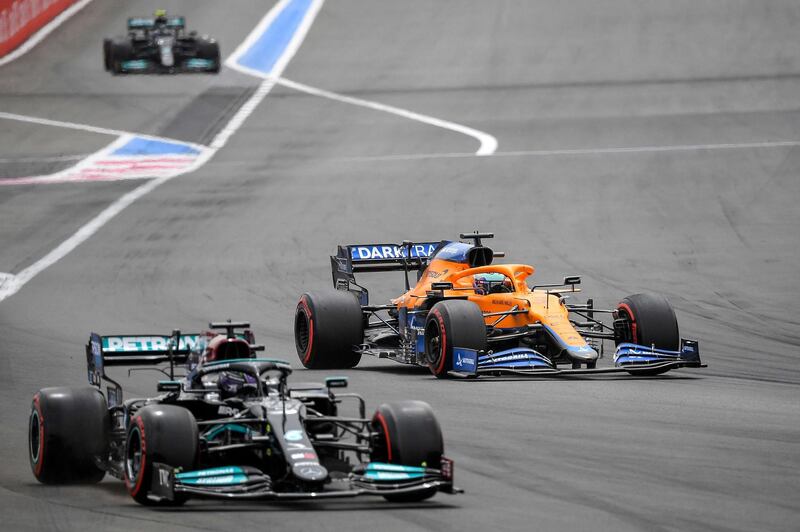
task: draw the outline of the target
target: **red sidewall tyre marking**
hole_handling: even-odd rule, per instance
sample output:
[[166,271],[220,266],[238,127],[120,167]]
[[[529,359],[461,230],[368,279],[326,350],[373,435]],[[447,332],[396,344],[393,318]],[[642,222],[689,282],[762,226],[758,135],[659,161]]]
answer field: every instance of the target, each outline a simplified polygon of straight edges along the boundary
[[619,307],[625,310],[629,317],[631,322],[631,339],[634,344],[639,344],[637,326],[634,314],[628,305],[624,303],[620,303]]
[[300,304],[308,322],[309,333],[308,344],[304,356],[303,361],[304,365],[308,364],[311,358],[312,349],[314,332],[313,321],[310,309],[307,302],[305,297],[300,299]]
[[[141,448],[141,460],[137,474],[136,483],[132,488],[131,483],[131,479],[129,479],[127,465],[125,471],[125,476],[126,484],[131,495],[135,497],[139,492],[142,487],[147,458],[146,457],[146,440],[143,421],[141,417],[136,417],[134,420],[138,429]],[[126,452],[126,461],[127,459],[127,450]]]
[[447,347],[446,342],[446,332],[443,317],[438,310],[431,312],[435,317],[439,325],[440,339],[440,358],[439,363],[436,369],[436,374],[439,375],[443,374],[446,357],[445,357]]
[[385,437],[387,449],[387,459],[391,464],[392,458],[392,454],[391,441],[387,423],[384,417],[381,413],[377,412],[374,417],[382,426]]
[[44,419],[41,411],[40,398],[40,394],[37,393],[34,397],[33,402],[34,408],[38,417],[39,423],[39,431],[38,454],[35,464],[34,472],[37,478],[40,476],[43,468],[44,456],[45,438]]

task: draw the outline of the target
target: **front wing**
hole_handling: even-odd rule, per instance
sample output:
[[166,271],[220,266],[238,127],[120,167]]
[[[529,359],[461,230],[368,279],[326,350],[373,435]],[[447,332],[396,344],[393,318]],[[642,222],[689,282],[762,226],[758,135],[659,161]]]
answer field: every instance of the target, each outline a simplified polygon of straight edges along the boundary
[[173,66],[163,66],[160,62],[147,58],[140,58],[120,62],[120,68],[123,73],[137,73],[150,74],[157,73],[161,74],[174,73],[215,72],[219,67],[216,61],[198,58],[188,58]]
[[707,366],[700,361],[698,341],[682,339],[680,350],[672,351],[628,343],[619,344],[614,355],[614,367],[600,368],[560,369],[549,359],[537,351],[527,348],[516,348],[494,353],[454,347],[453,366],[449,374],[455,377],[472,378],[484,375],[505,375],[539,377],[552,376],[619,373],[623,372],[632,374],[649,375],[683,367],[701,368]]
[[247,466],[232,466],[185,472],[161,463],[154,463],[150,498],[156,501],[175,500],[176,495],[203,498],[214,498],[244,500],[288,500],[348,498],[366,495],[400,495],[426,492],[431,489],[451,494],[462,493],[460,489],[453,486],[453,461],[443,457],[440,469],[433,469],[372,462],[356,469],[347,478],[330,482],[337,487],[322,487],[314,491],[292,492],[276,491],[269,476],[256,468]]

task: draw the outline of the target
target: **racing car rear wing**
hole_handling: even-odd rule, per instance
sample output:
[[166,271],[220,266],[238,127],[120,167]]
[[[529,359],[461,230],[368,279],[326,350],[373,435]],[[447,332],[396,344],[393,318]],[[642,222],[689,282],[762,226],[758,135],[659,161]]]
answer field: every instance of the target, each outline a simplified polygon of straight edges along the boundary
[[[155,19],[146,17],[136,17],[127,19],[127,26],[129,30],[142,29],[146,30],[155,28]],[[170,17],[166,23],[166,27],[181,29],[185,27],[185,17]]]
[[[108,388],[109,404],[121,402],[122,393],[121,386],[106,375],[105,368],[112,366],[154,366],[164,363],[169,363],[169,374],[164,370],[160,370],[173,380],[175,366],[186,362],[191,352],[197,347],[202,335],[198,333],[182,334],[178,329],[170,335],[115,335],[103,336],[92,332],[86,348],[88,380],[90,384],[100,387],[104,380],[114,385]],[[241,322],[210,323],[211,329],[226,329],[229,337],[236,337],[247,341],[253,350],[260,350],[260,346],[253,345],[254,339],[251,331],[234,332],[235,328],[249,327],[249,324]]]
[[356,283],[354,273],[359,272],[414,271],[422,272],[427,265],[430,259],[445,241],[427,242],[414,242],[406,241],[401,244],[361,244],[338,246],[337,255],[331,256],[332,278],[334,287],[341,290],[349,290],[357,293],[363,305],[368,304],[368,291]]

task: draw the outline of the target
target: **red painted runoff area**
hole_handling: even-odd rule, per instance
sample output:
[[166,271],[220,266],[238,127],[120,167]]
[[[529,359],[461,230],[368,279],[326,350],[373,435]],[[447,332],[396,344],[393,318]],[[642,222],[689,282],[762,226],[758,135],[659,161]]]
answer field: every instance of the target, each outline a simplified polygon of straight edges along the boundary
[[42,27],[75,2],[77,0],[0,0],[0,58],[18,47]]

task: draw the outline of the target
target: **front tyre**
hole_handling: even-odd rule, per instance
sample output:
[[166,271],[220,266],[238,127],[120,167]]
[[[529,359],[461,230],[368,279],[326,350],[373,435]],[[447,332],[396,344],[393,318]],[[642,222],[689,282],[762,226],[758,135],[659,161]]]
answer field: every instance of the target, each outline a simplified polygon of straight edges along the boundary
[[362,355],[356,350],[363,341],[364,331],[364,322],[363,313],[359,302],[351,292],[335,290],[316,294],[308,293],[303,294],[296,308],[294,330],[297,353],[304,367],[311,369],[344,369],[356,367]]
[[109,70],[115,75],[127,72],[122,67],[125,62],[134,58],[134,51],[132,43],[129,40],[119,39],[111,42],[109,49]]
[[[187,409],[173,405],[149,405],[139,410],[130,421],[127,435],[123,468],[126,486],[131,496],[139,503],[145,505],[157,504],[147,497],[151,489],[154,463],[159,462],[172,467],[179,467],[189,470],[193,469],[197,461],[198,447],[198,428],[193,414]],[[174,501],[162,501],[162,505],[180,505],[186,501],[186,497],[177,494]]]
[[[370,456],[371,461],[419,467],[439,468],[444,449],[443,438],[440,426],[430,406],[425,402],[412,400],[381,404],[372,418],[372,428],[375,435]],[[431,488],[421,492],[405,494],[384,495],[385,499],[394,502],[414,502],[428,499],[436,493],[437,488]]]
[[[628,342],[647,347],[675,351],[680,348],[680,337],[678,325],[674,310],[666,298],[657,294],[642,293],[625,297],[619,304],[617,308],[619,325],[615,327],[617,331],[615,341],[617,345],[624,342]],[[669,370],[661,369],[648,372],[636,372],[635,375],[656,375]]]
[[200,39],[196,42],[198,47],[197,54],[197,58],[205,59],[213,62],[213,67],[207,69],[208,72],[217,73],[220,71],[220,51],[219,44],[216,40],[210,39],[208,40],[204,39]]
[[457,347],[479,351],[486,348],[486,327],[482,312],[476,304],[466,300],[445,300],[437,303],[432,307],[426,319],[425,336],[425,346],[428,365],[432,373],[438,378],[446,378],[452,368],[453,350]]
[[103,41],[103,59],[104,67],[105,71],[110,71],[112,68],[112,39],[105,38]]
[[95,387],[58,387],[42,389],[34,396],[29,420],[28,443],[30,465],[35,478],[44,484],[98,483],[105,475],[105,470],[98,466],[107,459],[110,417],[105,398]]

